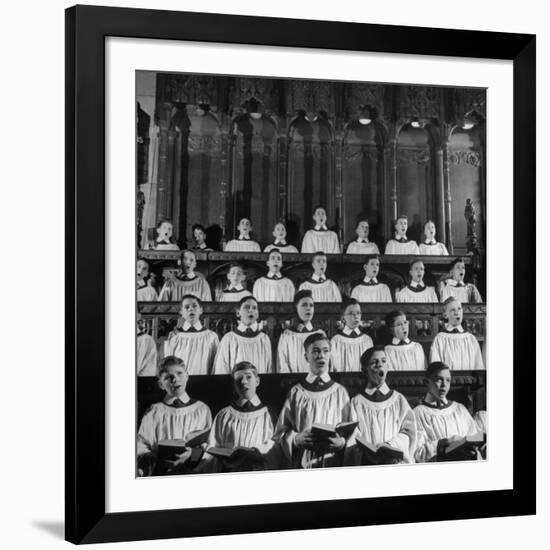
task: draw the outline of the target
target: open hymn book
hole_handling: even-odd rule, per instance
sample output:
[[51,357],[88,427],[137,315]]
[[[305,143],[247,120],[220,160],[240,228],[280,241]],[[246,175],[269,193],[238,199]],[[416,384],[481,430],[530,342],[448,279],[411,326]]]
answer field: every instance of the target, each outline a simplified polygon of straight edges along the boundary
[[213,447],[208,449],[206,452],[214,456],[232,461],[235,460],[241,460],[264,461],[264,457],[257,448],[238,446],[239,447],[231,448]]
[[313,424],[311,429],[312,435],[318,438],[323,438],[327,439],[331,437],[340,436],[346,439],[350,437],[357,426],[359,422],[342,422],[335,425],[321,424]]
[[385,464],[399,462],[403,460],[404,454],[402,451],[384,443],[376,445],[368,441],[362,437],[358,436],[356,439],[357,444],[362,451],[366,462],[366,464]]
[[204,453],[203,445],[205,445],[208,439],[210,429],[193,431],[189,433],[186,438],[181,439],[161,440],[158,445],[158,456],[160,460],[174,459],[176,455],[183,453],[187,448],[191,448],[192,452],[185,464],[190,467],[196,466],[200,461]]
[[449,443],[438,456],[438,461],[445,461],[474,459],[476,456],[476,450],[483,446],[486,442],[486,436],[482,433],[477,433],[473,435],[461,437]]

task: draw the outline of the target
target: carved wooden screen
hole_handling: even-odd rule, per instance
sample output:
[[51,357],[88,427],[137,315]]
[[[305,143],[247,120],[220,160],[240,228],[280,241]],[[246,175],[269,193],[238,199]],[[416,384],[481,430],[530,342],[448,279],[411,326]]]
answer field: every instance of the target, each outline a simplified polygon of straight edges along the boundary
[[466,130],[458,128],[453,131],[449,139],[448,154],[450,185],[450,190],[452,202],[451,213],[454,249],[455,254],[464,254],[468,252],[467,246],[468,228],[466,218],[469,212],[465,212],[467,199],[471,199],[473,208],[475,209],[477,221],[476,225],[477,241],[478,246],[484,248],[484,213],[481,207],[484,200],[482,196],[483,188],[482,182],[483,176],[483,151],[478,129]]
[[383,199],[384,177],[384,159],[379,132],[374,124],[363,125],[356,121],[352,121],[346,128],[344,139],[342,160],[344,216],[343,215],[345,241],[352,241],[355,237],[355,228],[358,221],[364,219],[368,221],[370,226],[370,239],[382,246],[384,239],[383,229],[384,221],[384,203]]
[[230,210],[227,214],[227,233],[230,238],[236,236],[236,226],[241,217],[252,218],[255,238],[261,242],[269,242],[272,238],[272,229],[278,218],[278,186],[277,181],[278,167],[277,127],[274,120],[266,115],[258,119],[251,118],[247,113],[236,118],[233,125],[234,137],[232,153],[232,164],[233,168],[231,197],[227,204]]
[[398,213],[407,214],[409,221],[408,238],[421,242],[423,224],[425,220],[434,217],[434,160],[428,132],[426,128],[414,128],[410,125],[406,125],[399,134],[397,149],[398,171]]

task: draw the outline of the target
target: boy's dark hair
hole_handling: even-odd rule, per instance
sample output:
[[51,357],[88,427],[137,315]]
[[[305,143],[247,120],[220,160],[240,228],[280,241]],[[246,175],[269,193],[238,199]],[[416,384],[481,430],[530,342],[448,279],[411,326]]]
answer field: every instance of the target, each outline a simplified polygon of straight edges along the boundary
[[202,302],[198,296],[191,294],[186,294],[182,297],[181,301],[182,305],[185,299],[192,299],[196,300],[200,307],[202,307]]
[[243,216],[239,218],[238,225],[240,225],[241,221],[244,220],[250,221],[249,222],[252,227],[253,226],[251,218],[250,218],[246,216]]
[[417,258],[409,261],[409,270],[413,268],[412,267],[417,263],[421,263],[424,264],[424,262],[422,259],[418,258]]
[[387,315],[385,319],[385,325],[387,329],[391,332],[391,330],[394,324],[397,317],[402,315],[406,317],[406,315],[404,311],[400,310],[394,310],[387,314]]
[[344,299],[341,305],[341,313],[344,314],[348,306],[355,305],[359,305],[360,307],[360,302],[354,298],[346,298],[348,299]]
[[369,254],[365,256],[365,259],[364,264],[368,264],[370,260],[376,259],[378,260],[380,259],[380,255],[378,254]]
[[187,372],[187,368],[184,362],[181,358],[171,355],[163,358],[159,366],[158,373],[158,377],[170,367],[175,366],[182,366]]
[[323,340],[330,342],[329,338],[324,334],[320,332],[316,332],[309,335],[304,342],[304,348],[306,352],[308,352],[307,351],[311,345],[318,341]]
[[363,222],[366,222],[369,226],[370,228],[370,224],[369,221],[365,218],[359,218],[355,225],[355,229],[357,229],[358,225]]
[[325,213],[326,215],[327,213],[327,208],[321,205],[316,205],[313,210],[313,214],[315,214],[315,213],[318,209],[322,209]]
[[199,229],[200,230],[204,233],[206,234],[206,230],[204,226],[199,223],[196,223],[192,225],[192,234],[193,234],[195,230]]
[[293,304],[296,309],[296,305],[297,306],[301,299],[308,297],[313,299],[312,292],[311,290],[307,289],[302,289],[304,290],[299,290],[295,295],[293,300]]
[[369,362],[372,356],[375,352],[381,352],[379,351],[385,352],[385,350],[384,346],[380,345],[376,345],[364,351],[360,358],[361,369],[362,371],[367,368]]
[[322,256],[320,257],[327,257],[327,254],[323,251],[318,251],[313,254],[312,262],[316,257]]
[[456,257],[449,265],[449,271],[450,271],[459,263],[465,263],[463,258],[461,257]]
[[233,376],[236,372],[244,370],[252,370],[256,372],[256,374],[258,374],[257,367],[253,364],[251,362],[245,361],[241,361],[237,363],[233,366],[232,372]]
[[245,296],[238,301],[236,308],[238,311],[240,308],[246,301],[251,300],[255,301],[257,305],[258,303],[258,301],[254,296],[250,295],[249,296]]
[[237,267],[244,271],[244,269],[243,265],[237,262],[233,262],[235,263],[231,263],[228,268],[228,273],[230,269],[234,267]]
[[426,379],[430,379],[437,375],[440,371],[445,370],[449,370],[450,372],[450,367],[444,363],[440,361],[436,361],[429,364],[426,370]]
[[282,256],[281,250],[278,248],[274,248],[270,250],[268,254],[268,260],[273,253],[277,253],[281,255]]
[[433,223],[436,227],[437,229],[437,226],[434,220],[430,219],[429,219],[424,223],[423,228],[424,231],[428,223]]
[[408,216],[405,214],[400,214],[395,218],[394,225],[396,225],[399,220],[402,219],[403,219],[408,221]]

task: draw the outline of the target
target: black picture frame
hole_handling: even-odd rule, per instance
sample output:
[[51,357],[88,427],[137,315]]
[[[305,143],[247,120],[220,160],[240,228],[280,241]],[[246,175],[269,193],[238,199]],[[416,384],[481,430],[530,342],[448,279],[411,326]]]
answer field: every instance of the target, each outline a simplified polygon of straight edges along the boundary
[[535,395],[531,392],[528,400],[520,402],[517,391],[513,396],[513,489],[506,490],[361,499],[287,503],[119,513],[105,513],[105,330],[106,322],[105,177],[105,37],[204,41],[226,43],[513,60],[513,121],[516,132],[513,140],[514,218],[514,243],[513,274],[514,388],[528,372],[531,387],[535,387],[535,333],[532,329],[535,312],[535,226],[536,94],[535,87],[536,39],[534,35],[242,16],[86,6],[74,6],[66,12],[66,539],[74,544],[354,526],[535,514],[536,506],[536,454],[533,448],[523,453],[520,441],[536,442]]

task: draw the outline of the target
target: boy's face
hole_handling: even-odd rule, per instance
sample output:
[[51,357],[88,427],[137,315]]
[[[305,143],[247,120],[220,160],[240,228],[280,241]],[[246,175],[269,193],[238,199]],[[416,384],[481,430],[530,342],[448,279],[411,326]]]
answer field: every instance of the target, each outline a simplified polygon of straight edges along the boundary
[[181,315],[183,319],[191,324],[198,321],[203,312],[202,308],[197,300],[192,298],[185,298],[182,302],[181,311]]
[[266,263],[270,271],[275,273],[279,273],[283,265],[281,253],[277,252],[273,252],[269,254],[268,259]]
[[364,268],[366,276],[366,277],[370,278],[374,278],[378,276],[379,271],[380,263],[378,259],[370,259],[365,265],[364,263]]
[[249,299],[244,302],[240,307],[238,313],[238,317],[241,322],[246,326],[252,325],[253,323],[257,321],[259,316],[258,305],[255,300]]
[[235,391],[240,399],[244,399],[251,400],[256,394],[260,381],[258,374],[254,369],[247,369],[238,371],[233,374],[233,383]]
[[321,339],[312,343],[306,351],[305,353],[305,357],[308,363],[312,374],[319,375],[328,372],[331,348],[329,340]]
[[243,270],[239,267],[235,266],[231,267],[227,275],[227,278],[232,285],[236,286],[244,281],[245,278]]
[[188,379],[188,376],[183,366],[179,365],[175,365],[166,368],[160,375],[159,380],[159,387],[165,391],[168,397],[179,397],[185,392]]
[[463,318],[463,311],[461,303],[455,300],[453,300],[446,305],[445,310],[445,314],[447,318],[449,324],[454,327],[461,325]]
[[359,326],[361,319],[361,309],[359,304],[349,304],[345,309],[343,315],[343,319],[346,326],[352,330]]
[[356,229],[356,233],[359,239],[367,239],[369,234],[369,226],[368,222],[364,221],[361,221],[358,225]]
[[205,242],[206,236],[203,230],[199,228],[198,228],[193,231],[194,238],[197,244],[202,244]]
[[193,252],[188,251],[184,253],[182,261],[182,267],[184,271],[186,273],[195,271],[196,265],[196,258]]
[[285,227],[283,223],[279,223],[275,225],[273,232],[273,236],[274,236],[276,241],[284,241],[286,238],[287,232]]
[[382,350],[373,353],[364,371],[367,377],[368,384],[372,387],[376,387],[384,383],[386,379],[387,372],[386,353]]
[[435,239],[436,230],[435,225],[433,222],[429,222],[425,225],[424,232],[426,239],[430,241]]
[[163,222],[157,230],[158,237],[162,240],[170,240],[172,236],[173,232],[173,227],[171,223],[167,222]]
[[322,208],[317,208],[314,213],[313,215],[313,219],[315,222],[315,224],[321,226],[326,225],[327,218],[326,211]]
[[406,233],[408,228],[408,220],[404,218],[399,218],[396,222],[395,227],[396,233],[401,236],[405,236]]
[[443,399],[447,394],[450,388],[451,382],[451,374],[449,369],[442,369],[433,375],[431,378],[427,379],[427,385],[428,393],[436,399],[439,400]]
[[417,282],[419,283],[423,281],[424,274],[425,272],[425,268],[423,262],[415,262],[411,267],[409,272],[412,281]]
[[392,335],[400,340],[405,340],[409,335],[409,322],[405,315],[400,315],[395,318],[393,326],[391,328]]
[[245,218],[242,218],[239,223],[238,228],[240,234],[244,236],[248,236],[252,230],[252,226],[251,221]]
[[148,276],[149,272],[149,267],[148,263],[144,260],[141,259],[137,261],[137,276],[140,278],[144,278]]
[[465,265],[463,262],[457,262],[453,267],[450,272],[452,278],[457,281],[463,281],[465,274],[466,270]]
[[296,308],[297,314],[300,320],[306,323],[311,321],[314,315],[314,300],[310,297],[304,297],[297,303]]
[[326,272],[327,266],[327,260],[326,256],[315,256],[312,261],[312,265],[314,273],[317,275],[322,275]]

